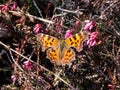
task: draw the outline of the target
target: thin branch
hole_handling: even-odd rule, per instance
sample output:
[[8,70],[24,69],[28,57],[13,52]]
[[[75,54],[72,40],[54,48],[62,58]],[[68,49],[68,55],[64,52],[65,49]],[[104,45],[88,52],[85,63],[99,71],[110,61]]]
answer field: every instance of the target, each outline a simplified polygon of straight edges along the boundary
[[32,0],[33,2],[33,3],[38,11],[41,17],[43,18],[42,13],[41,15],[41,11],[34,0]]
[[[38,20],[52,24],[55,23],[51,21],[46,19],[35,16],[31,15],[27,13],[26,15],[25,13],[26,16],[31,17]],[[22,16],[24,14],[21,12],[17,12],[19,11],[15,12],[17,11],[8,11],[14,15],[18,16]]]
[[9,50],[11,58],[12,58],[12,60],[19,69],[24,72],[24,71],[16,61],[14,60],[11,50]]
[[103,71],[99,69],[101,68],[97,67],[96,68],[105,78],[106,79],[110,82],[113,82],[107,77],[109,76],[105,75]]
[[59,8],[57,7],[56,9],[69,13],[77,14],[78,13],[82,15],[84,13],[79,10],[72,11],[70,10]]

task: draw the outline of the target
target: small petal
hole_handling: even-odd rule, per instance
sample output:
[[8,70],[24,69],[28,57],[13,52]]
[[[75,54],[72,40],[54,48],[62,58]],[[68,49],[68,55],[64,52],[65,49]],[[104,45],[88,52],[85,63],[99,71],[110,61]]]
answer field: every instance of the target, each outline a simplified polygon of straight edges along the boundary
[[71,30],[67,30],[65,35],[65,39],[71,36],[72,35],[72,31]]
[[32,62],[28,61],[24,61],[26,62],[23,62],[25,69],[30,70],[31,70],[32,66]]
[[39,32],[39,28],[38,28],[33,32],[38,33]]
[[76,28],[80,26],[80,21],[76,21],[75,24],[75,26]]
[[15,10],[17,7],[17,3],[15,2],[13,2],[13,7],[12,5],[11,10]]
[[96,24],[92,21],[89,22],[85,25],[84,30],[91,31],[91,30],[95,25]]
[[95,39],[97,38],[98,34],[98,32],[93,32],[90,34],[90,38]]
[[7,4],[3,6],[1,10],[3,11],[7,11],[8,9],[8,4]]
[[96,44],[96,40],[94,40],[93,42],[92,40],[91,46],[95,46]]
[[14,83],[17,79],[15,75],[12,75],[11,78]]
[[36,34],[40,32],[42,31],[40,30],[44,27],[43,26],[42,24],[36,24],[33,29],[33,30]]
[[89,38],[86,43],[89,47],[95,46],[97,43],[96,38],[98,37],[96,36],[92,35],[94,36],[89,36]]
[[114,85],[110,84],[108,84],[108,86],[109,90],[114,90]]

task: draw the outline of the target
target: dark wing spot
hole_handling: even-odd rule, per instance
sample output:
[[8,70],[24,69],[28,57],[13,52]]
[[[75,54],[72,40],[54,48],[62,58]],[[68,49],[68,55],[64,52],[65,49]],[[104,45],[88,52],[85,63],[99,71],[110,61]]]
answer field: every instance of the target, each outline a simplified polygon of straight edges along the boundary
[[79,40],[76,41],[79,42]]
[[45,42],[48,46],[48,42],[46,41]]
[[72,37],[75,39],[73,40],[76,40],[76,36]]
[[52,43],[54,40],[55,39],[52,39]]
[[53,50],[52,48],[52,52],[55,52],[54,48]]
[[71,42],[71,45],[75,43]]
[[49,41],[51,38],[49,35],[47,39]]
[[54,52],[54,56],[57,56],[56,52],[55,54]]
[[77,42],[74,43],[77,44]]
[[50,44],[51,45],[52,45],[51,41]]
[[68,54],[65,55],[68,56]]
[[71,41],[72,41],[71,37],[70,40]]
[[70,53],[72,51],[70,49],[66,52]]

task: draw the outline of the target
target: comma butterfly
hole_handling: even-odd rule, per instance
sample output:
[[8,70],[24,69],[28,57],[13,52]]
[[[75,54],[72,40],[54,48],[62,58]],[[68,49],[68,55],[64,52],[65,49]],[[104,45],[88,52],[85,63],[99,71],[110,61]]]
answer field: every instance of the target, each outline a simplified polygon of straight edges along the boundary
[[42,48],[43,53],[45,50],[47,54],[47,58],[51,60],[51,62],[56,63],[58,65],[63,65],[68,64],[72,61],[75,60],[75,52],[71,47],[75,48],[77,52],[80,52],[82,49],[82,45],[84,41],[85,41],[87,37],[87,33],[85,32],[80,32],[82,33],[78,33],[76,34],[71,36],[64,40],[64,44],[61,44],[61,40],[57,39],[57,38],[46,34],[40,33],[36,35],[38,43],[39,41]]

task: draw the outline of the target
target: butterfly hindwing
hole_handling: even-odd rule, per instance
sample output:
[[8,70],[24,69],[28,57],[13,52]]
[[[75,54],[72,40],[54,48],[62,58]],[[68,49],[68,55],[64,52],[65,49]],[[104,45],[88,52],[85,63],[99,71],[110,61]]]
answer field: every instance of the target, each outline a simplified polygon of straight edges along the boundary
[[61,63],[62,65],[69,64],[71,61],[75,60],[75,53],[73,49],[71,48],[64,47],[62,52],[62,56]]
[[59,65],[63,65],[68,64],[72,61],[75,60],[75,53],[73,49],[71,48],[64,47],[62,51],[62,53],[61,53],[59,48],[51,48],[47,50],[47,58],[51,60],[51,62],[56,64]]
[[61,59],[60,55],[60,52],[59,47],[54,47],[56,48],[49,48],[47,51],[47,58],[51,60],[52,63],[57,63],[55,64],[59,65],[61,64],[60,57]]

